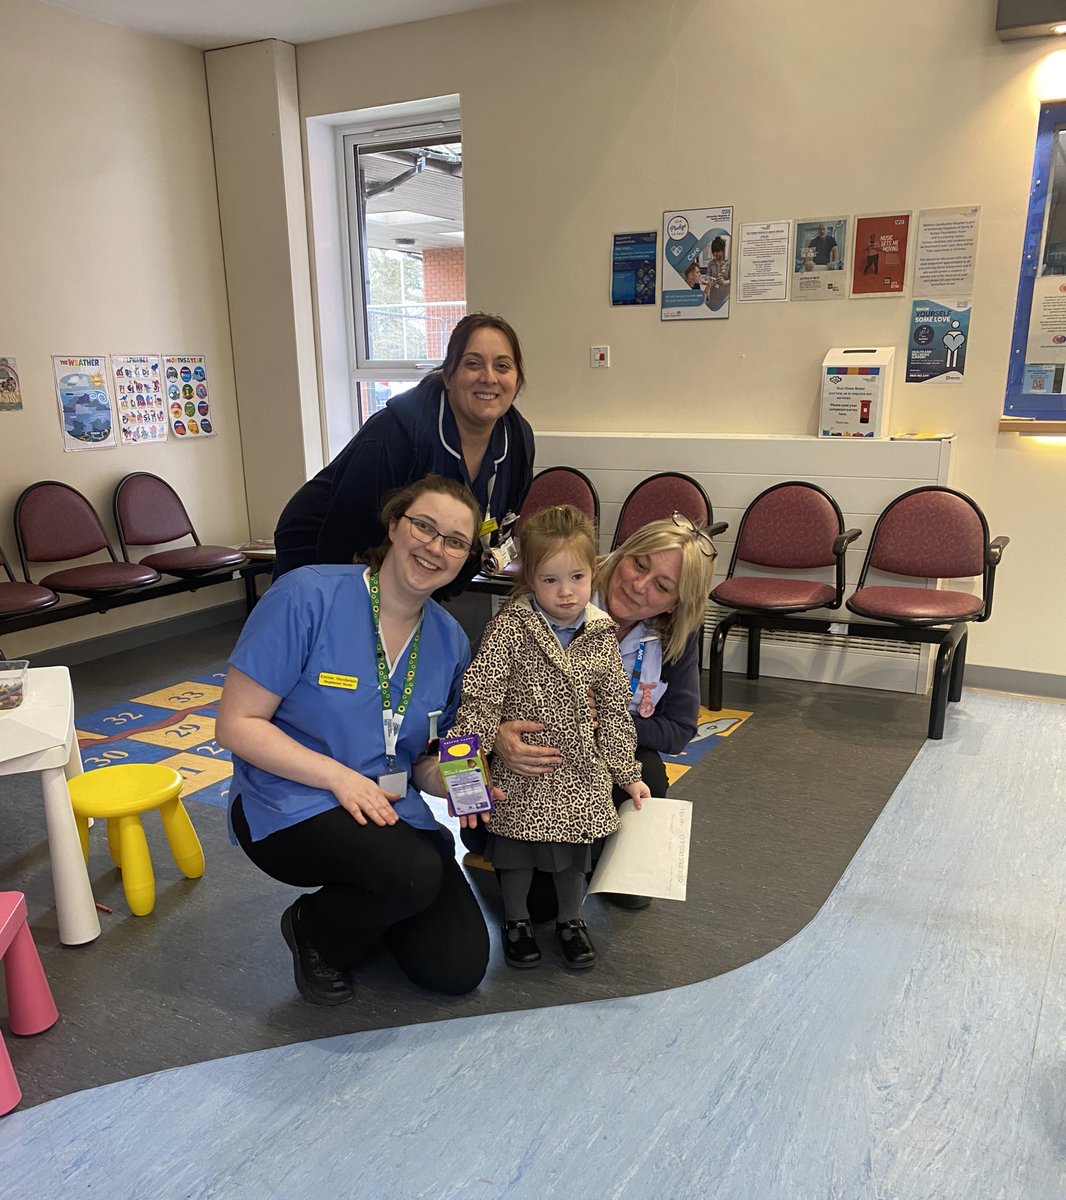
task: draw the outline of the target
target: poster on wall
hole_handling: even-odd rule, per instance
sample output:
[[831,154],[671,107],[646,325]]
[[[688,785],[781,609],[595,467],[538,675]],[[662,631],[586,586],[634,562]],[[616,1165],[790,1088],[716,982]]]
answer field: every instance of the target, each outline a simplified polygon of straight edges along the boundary
[[980,206],[964,206],[923,210],[919,212],[914,247],[914,275],[912,288],[913,294],[923,296],[972,295],[980,211]]
[[854,249],[851,297],[889,296],[902,294],[906,267],[910,212],[856,217]]
[[916,299],[912,301],[905,383],[961,384],[964,378],[969,335],[970,300]]
[[1066,363],[1066,279],[1061,275],[1040,275],[1033,281],[1033,291],[1026,342],[1023,392],[1031,394],[1062,393],[1063,368]]
[[52,356],[65,453],[116,447],[112,402],[108,389],[106,355],[94,356]]
[[214,435],[215,431],[209,396],[208,381],[204,357],[195,355],[164,355],[162,359],[169,426],[175,438],[183,440]]
[[791,298],[795,300],[821,300],[844,299],[846,292],[847,270],[847,216],[796,221]]
[[115,388],[119,435],[123,445],[136,445],[165,441],[167,437],[167,417],[162,385],[162,371],[159,355],[112,355],[111,359]]
[[0,357],[0,412],[18,411],[23,407],[16,361],[14,357]]
[[791,220],[759,223],[744,223],[740,224],[739,251],[737,258],[737,302],[782,301],[788,300],[789,252],[791,237]]
[[664,212],[663,274],[661,298],[661,320],[726,319],[729,315],[733,206]]
[[657,230],[635,233],[616,233],[612,237],[611,288],[611,306],[654,305],[656,297]]

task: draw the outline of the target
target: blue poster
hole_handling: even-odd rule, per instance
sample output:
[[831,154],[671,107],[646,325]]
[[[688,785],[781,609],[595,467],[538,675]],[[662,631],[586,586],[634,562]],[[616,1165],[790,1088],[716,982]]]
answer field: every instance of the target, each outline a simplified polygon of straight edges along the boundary
[[914,299],[912,305],[905,383],[926,383],[957,384],[963,382],[969,335],[970,300],[949,301],[937,299]]
[[618,234],[613,235],[611,283],[611,304],[615,306],[634,305],[654,305],[656,297],[657,230],[643,232]]
[[723,319],[729,317],[733,210],[730,205],[722,208],[664,212],[663,278],[660,303],[662,320],[693,319]]

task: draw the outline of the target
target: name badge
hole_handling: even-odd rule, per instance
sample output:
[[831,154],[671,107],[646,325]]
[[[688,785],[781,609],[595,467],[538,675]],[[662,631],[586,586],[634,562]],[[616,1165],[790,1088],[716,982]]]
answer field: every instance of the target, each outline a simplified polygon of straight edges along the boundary
[[398,795],[402,798],[406,796],[408,785],[408,776],[406,771],[398,771],[378,776],[376,782],[383,791]]
[[356,690],[359,682],[357,677],[325,672],[321,672],[318,677],[318,682],[319,686],[343,689],[348,690]]
[[499,526],[495,518],[490,515],[481,523],[478,532],[478,539],[481,540],[489,536],[497,530]]

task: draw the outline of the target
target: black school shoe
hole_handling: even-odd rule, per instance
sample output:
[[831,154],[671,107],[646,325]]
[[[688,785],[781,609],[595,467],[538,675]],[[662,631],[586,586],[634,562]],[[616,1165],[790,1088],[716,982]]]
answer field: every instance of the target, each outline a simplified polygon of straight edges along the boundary
[[355,998],[353,988],[344,974],[326,963],[307,939],[300,922],[298,900],[285,910],[281,918],[281,932],[292,954],[295,983],[302,996],[310,1002],[325,1006],[339,1005]]
[[578,919],[556,924],[556,935],[561,945],[567,966],[576,969],[592,968],[597,958],[597,953],[588,933],[586,923],[582,920]]
[[541,959],[541,953],[532,931],[530,920],[520,920],[504,921],[502,925],[502,943],[507,964],[515,968],[526,969],[537,966]]

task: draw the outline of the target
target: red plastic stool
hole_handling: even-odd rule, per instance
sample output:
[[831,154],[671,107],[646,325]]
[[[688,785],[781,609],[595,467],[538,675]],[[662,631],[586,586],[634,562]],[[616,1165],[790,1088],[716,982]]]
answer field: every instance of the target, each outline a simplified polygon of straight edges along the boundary
[[[3,962],[8,1004],[10,1030],[14,1035],[27,1036],[43,1032],[56,1023],[58,1013],[28,925],[25,898],[21,892],[0,892],[0,958]],[[0,1036],[0,1116],[10,1112],[19,1104],[22,1094],[5,1046]]]

